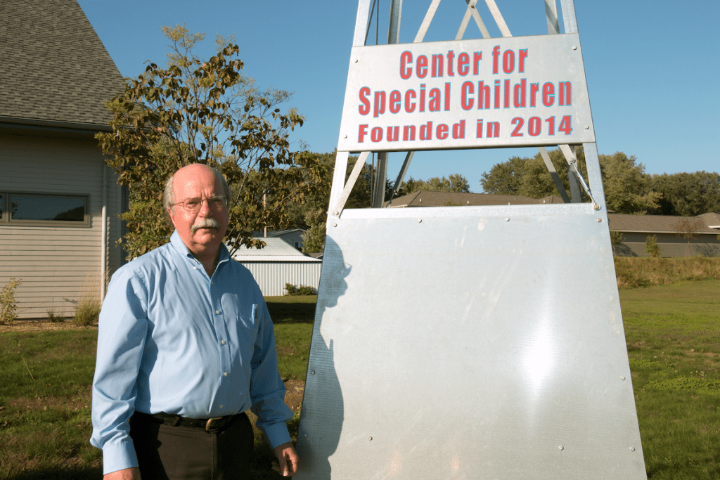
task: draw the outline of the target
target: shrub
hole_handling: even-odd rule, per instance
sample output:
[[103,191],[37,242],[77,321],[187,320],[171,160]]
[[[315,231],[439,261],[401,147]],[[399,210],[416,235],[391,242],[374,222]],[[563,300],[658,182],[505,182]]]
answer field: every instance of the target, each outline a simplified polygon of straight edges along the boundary
[[75,308],[75,312],[73,320],[73,324],[79,326],[88,326],[92,325],[98,321],[101,308],[99,300],[91,297],[83,297],[79,304]]
[[616,231],[611,230],[610,233],[611,245],[614,246],[618,245],[623,244],[625,239],[623,233]]
[[287,295],[292,296],[296,296],[313,295],[317,293],[313,287],[300,285],[296,286],[290,283],[286,283],[285,288],[287,292],[286,296]]
[[661,256],[661,248],[657,243],[657,239],[656,235],[646,237],[645,248],[645,252],[652,257],[656,258]]
[[618,288],[623,289],[671,284],[676,282],[692,280],[720,279],[720,258],[694,257],[660,258],[636,257],[614,257]]
[[65,318],[60,314],[56,312],[54,308],[50,307],[47,311],[47,313],[48,321],[52,323],[60,323],[64,322]]
[[14,277],[11,277],[9,282],[5,285],[0,293],[0,324],[12,324],[17,317],[17,302],[15,298],[15,291],[21,283],[21,280]]

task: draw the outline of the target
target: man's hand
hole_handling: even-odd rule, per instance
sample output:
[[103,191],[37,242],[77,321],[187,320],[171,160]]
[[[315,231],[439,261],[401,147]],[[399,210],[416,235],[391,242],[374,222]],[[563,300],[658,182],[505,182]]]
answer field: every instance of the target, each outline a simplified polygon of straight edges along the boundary
[[141,480],[141,475],[138,467],[130,468],[117,471],[104,475],[103,480]]
[[279,473],[284,476],[293,476],[297,471],[299,458],[291,442],[288,442],[275,447],[274,451],[278,459],[279,465]]

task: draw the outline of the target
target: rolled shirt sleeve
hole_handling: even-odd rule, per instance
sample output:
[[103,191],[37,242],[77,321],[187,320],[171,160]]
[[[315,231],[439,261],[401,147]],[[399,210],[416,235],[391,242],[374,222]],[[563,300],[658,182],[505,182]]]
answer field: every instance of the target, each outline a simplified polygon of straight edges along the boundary
[[122,469],[139,466],[133,443],[129,435],[129,419],[134,412],[137,393],[137,379],[145,344],[148,324],[146,310],[143,306],[147,304],[147,288],[141,276],[129,269],[119,270],[113,277],[100,314],[96,366],[93,383],[92,410],[93,433],[91,439],[91,444],[103,450],[104,474]]

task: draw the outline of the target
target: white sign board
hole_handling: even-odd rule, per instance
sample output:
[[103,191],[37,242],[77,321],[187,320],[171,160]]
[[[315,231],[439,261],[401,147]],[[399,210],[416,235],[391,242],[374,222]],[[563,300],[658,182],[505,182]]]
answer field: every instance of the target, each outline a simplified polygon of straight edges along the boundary
[[595,142],[594,132],[578,34],[557,35],[500,38],[363,47],[354,47],[352,51],[338,146],[338,151],[393,151],[571,144]]

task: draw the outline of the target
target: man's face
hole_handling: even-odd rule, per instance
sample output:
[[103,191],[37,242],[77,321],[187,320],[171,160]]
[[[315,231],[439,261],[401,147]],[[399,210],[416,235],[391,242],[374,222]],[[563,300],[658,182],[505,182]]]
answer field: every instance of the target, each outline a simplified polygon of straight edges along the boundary
[[[181,239],[191,252],[197,256],[210,255],[216,255],[227,229],[229,221],[229,215],[227,207],[223,202],[212,206],[206,199],[224,195],[222,185],[216,180],[212,171],[203,165],[194,164],[178,170],[173,178],[174,198],[175,206],[170,209],[170,217]],[[201,199],[202,203],[196,212],[186,208],[179,203],[186,202],[191,199]]]

